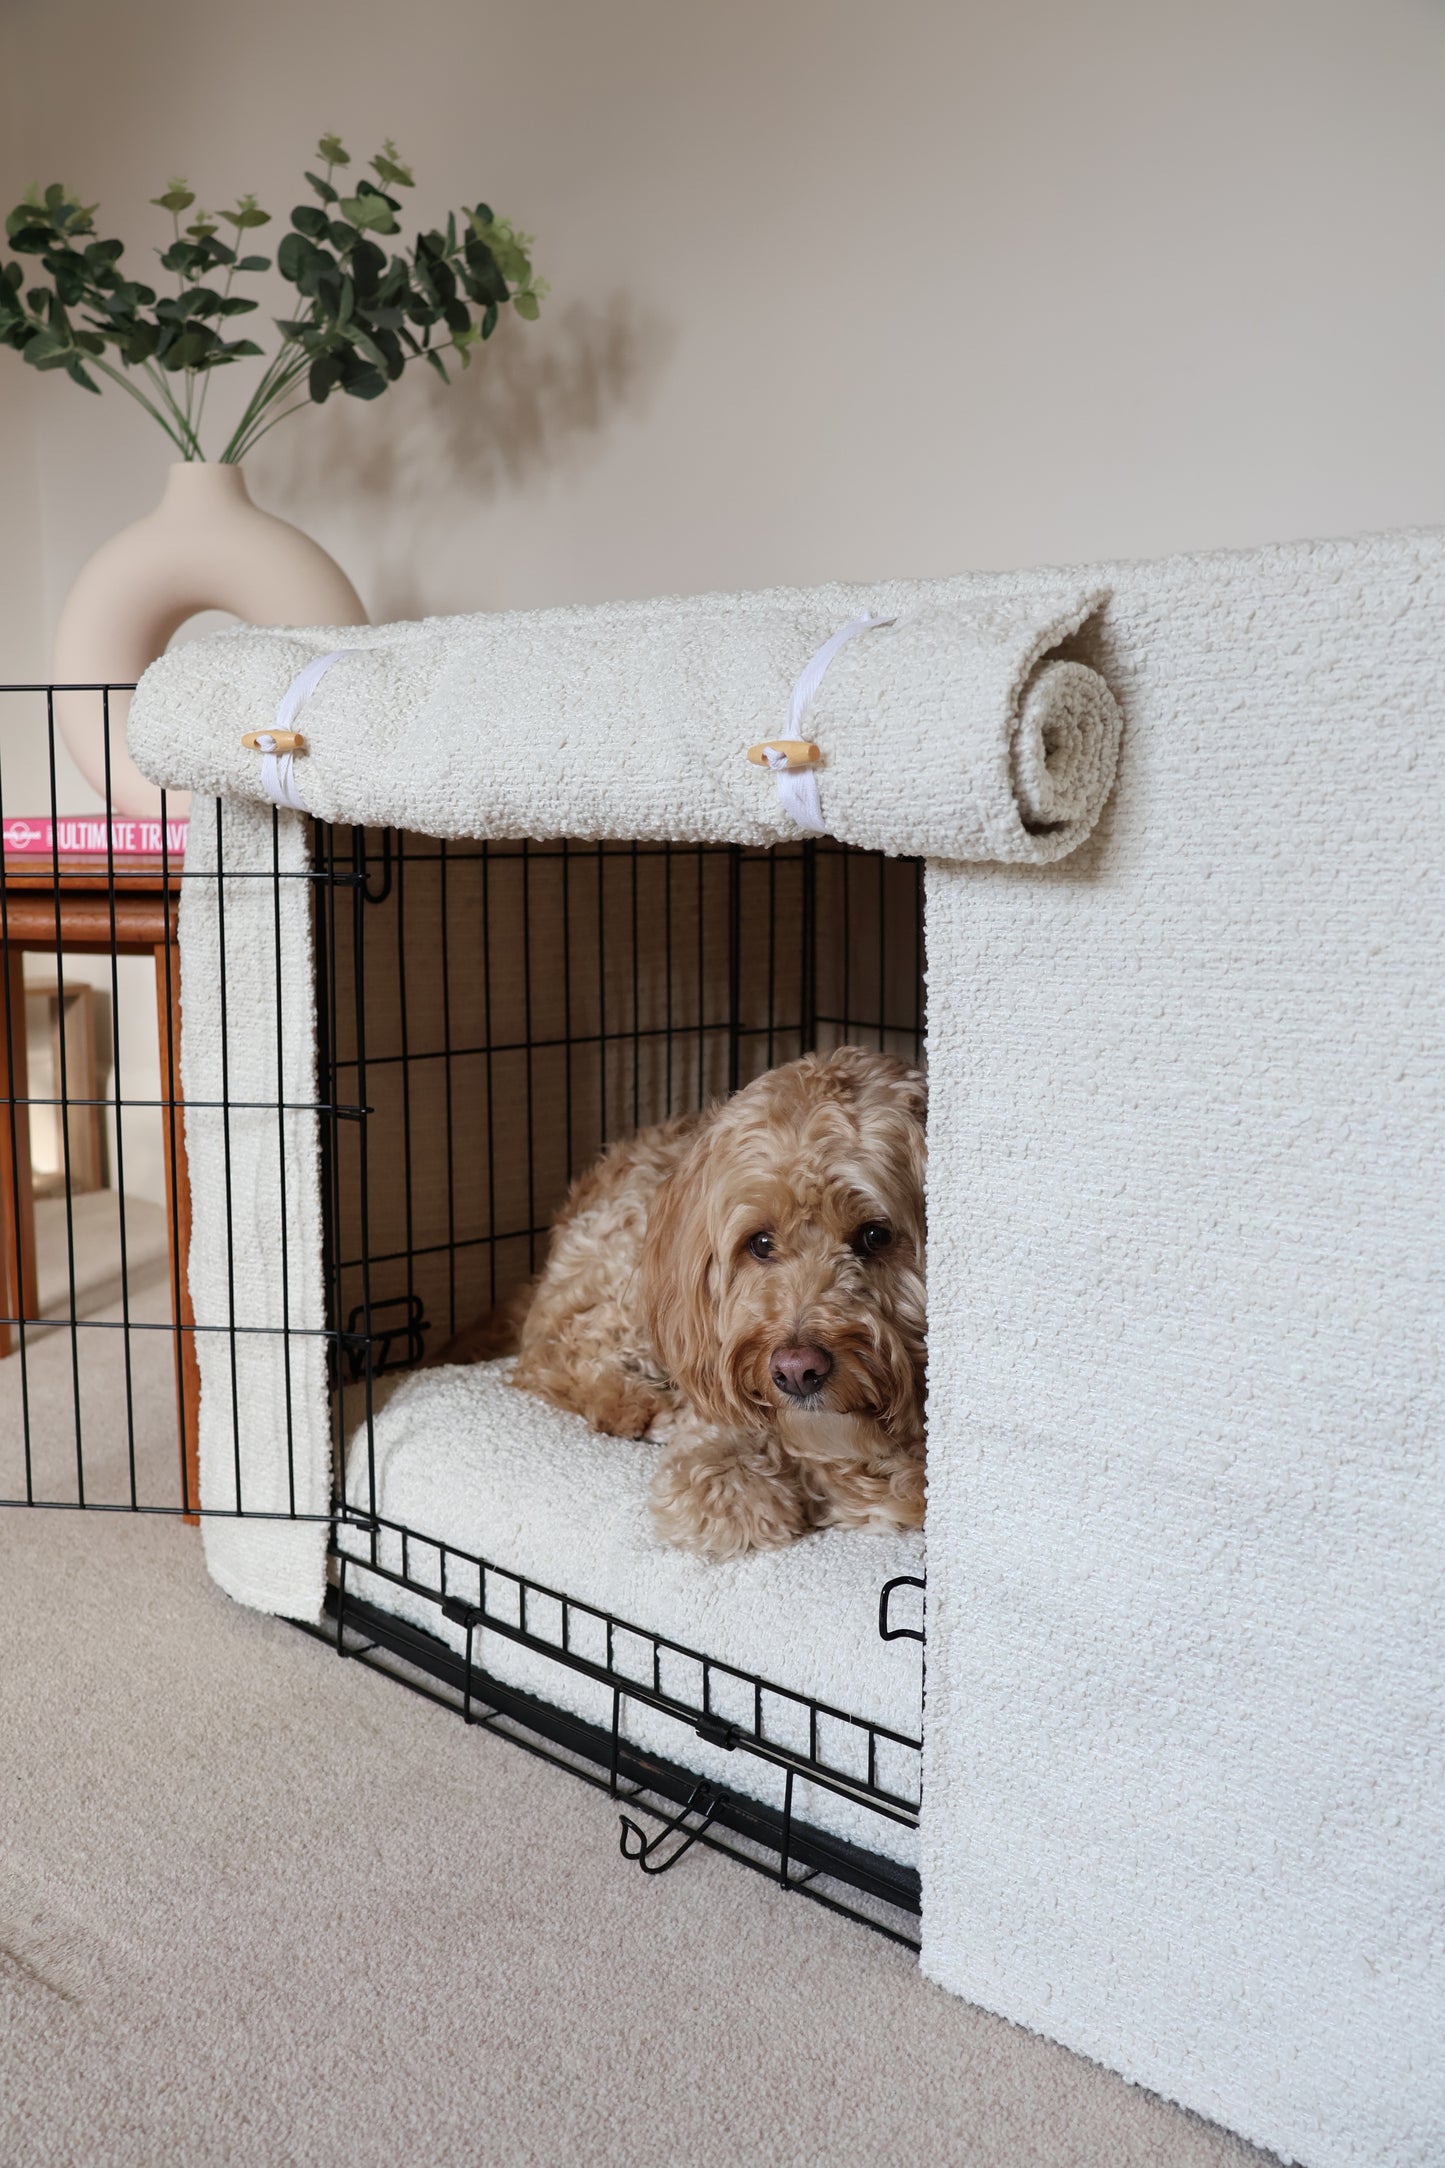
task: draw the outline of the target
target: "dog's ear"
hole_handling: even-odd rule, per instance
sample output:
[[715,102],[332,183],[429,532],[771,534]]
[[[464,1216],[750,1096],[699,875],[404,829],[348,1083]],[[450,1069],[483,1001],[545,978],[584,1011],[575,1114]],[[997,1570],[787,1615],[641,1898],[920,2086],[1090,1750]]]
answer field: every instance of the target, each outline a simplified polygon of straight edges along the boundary
[[928,1093],[926,1075],[917,1068],[901,1066],[896,1088],[900,1102],[908,1113],[922,1129],[926,1129]]
[[700,1141],[659,1188],[650,1207],[641,1255],[639,1290],[653,1348],[669,1376],[698,1407],[709,1405],[717,1385],[716,1291],[714,1287],[714,1254],[702,1199],[701,1162],[706,1150]]

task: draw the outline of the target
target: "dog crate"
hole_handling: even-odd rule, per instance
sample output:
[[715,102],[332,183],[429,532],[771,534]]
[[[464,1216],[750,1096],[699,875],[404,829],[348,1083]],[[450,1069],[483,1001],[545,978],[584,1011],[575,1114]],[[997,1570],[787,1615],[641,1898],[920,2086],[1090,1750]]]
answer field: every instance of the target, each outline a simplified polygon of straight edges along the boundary
[[[1438,1783],[1431,1754],[1440,1546],[1438,1188],[1421,1177],[1439,1137],[1439,932],[1420,848],[1439,794],[1445,545],[1425,532],[1126,565],[606,605],[347,631],[353,654],[309,702],[297,814],[273,816],[251,736],[287,729],[327,634],[253,631],[175,651],[149,677],[128,733],[145,773],[197,791],[183,858],[158,820],[146,869],[99,825],[6,883],[7,988],[28,943],[40,984],[96,973],[95,1048],[130,976],[104,1091],[110,1197],[141,1197],[147,1131],[190,1155],[149,1197],[167,1237],[155,1282],[91,1320],[70,1273],[46,1310],[12,1296],[0,1377],[3,1489],[35,1503],[194,1510],[212,1574],[251,1604],[310,1619],[338,1645],[580,1769],[618,1798],[649,1870],[700,1838],[909,1935],[922,1663],[915,1631],[922,1550],[864,1537],[852,1590],[809,1580],[833,1532],[769,1556],[787,1591],[739,1607],[727,1568],[687,1590],[636,1576],[628,1601],[604,1600],[604,1567],[627,1561],[614,1515],[647,1450],[550,1427],[493,1372],[425,1368],[435,1342],[529,1268],[568,1174],[608,1135],[835,1034],[911,1049],[922,1021],[915,854],[926,859],[929,1091],[929,1557],[923,1962],[931,1979],[1305,2161],[1439,2158]],[[744,754],[808,702],[828,828],[866,855],[799,841],[783,791]],[[6,1008],[9,1277],[35,1282],[12,1196],[19,1124],[54,1087],[16,1077],[15,999]],[[3,773],[5,814],[52,810],[45,692],[31,694],[30,780]],[[86,1232],[75,1194],[35,1202],[63,1264]],[[201,1491],[173,1457],[201,1374]],[[425,841],[462,835],[613,838],[540,846]],[[175,921],[180,920],[185,1026],[174,1072]],[[425,1501],[448,1457],[456,1472],[443,1528]],[[145,1052],[125,1026],[137,1002],[156,1020]],[[835,1682],[809,1667],[827,1617]],[[559,1436],[581,1439],[559,1483]]]
[[[434,1368],[436,1354],[536,1271],[566,1188],[610,1140],[734,1090],[779,1062],[848,1042],[919,1059],[924,1019],[921,865],[817,839],[776,846],[462,842],[316,822],[288,857],[292,815],[243,808],[270,843],[232,854],[232,804],[163,805],[155,823],[60,814],[55,687],[7,687],[0,940],[4,946],[4,1361],[0,1365],[0,1482],[8,1505],[183,1515],[205,1523],[308,1529],[327,1546],[326,1618],[300,1621],[336,1649],[577,1773],[620,1803],[622,1852],[656,1874],[699,1841],[906,1942],[915,1942],[922,1677],[921,1538],[836,1531],[739,1568],[663,1556],[644,1530],[650,1447],[606,1438],[508,1388],[496,1367]],[[83,977],[110,1013],[110,1073],[78,1090],[58,1034],[52,1076],[26,1049],[26,986],[44,982],[60,1010]],[[73,1138],[79,1107],[108,1127],[119,1279],[94,1301]],[[331,1496],[310,1496],[295,1444],[302,1401],[322,1391],[331,1433]],[[281,1236],[259,1312],[246,1209],[259,1155]],[[322,1309],[308,1307],[299,1225],[309,1184],[320,1204]],[[42,809],[17,799],[17,716],[44,753]],[[213,1038],[205,1082],[181,1084],[180,1015]],[[225,1268],[204,1285],[186,1271],[192,1209]],[[46,1199],[30,1171],[40,1130],[60,1140],[63,1178]],[[251,1480],[258,1423],[285,1471],[283,1487]],[[315,1052],[298,1054],[297,960],[315,1025]],[[111,735],[127,688],[85,688]],[[811,1633],[832,1666],[821,1675],[790,1646]],[[176,929],[187,912],[197,926],[182,982]],[[126,1170],[156,1161],[163,1179],[140,1195]],[[213,1461],[199,1467],[203,1375]],[[624,1597],[634,1565],[649,1589],[640,1613]],[[38,1247],[65,1262],[43,1287],[37,1276]],[[153,1042],[134,1052],[136,1008],[152,1020]],[[597,1526],[616,1563],[583,1558]]]

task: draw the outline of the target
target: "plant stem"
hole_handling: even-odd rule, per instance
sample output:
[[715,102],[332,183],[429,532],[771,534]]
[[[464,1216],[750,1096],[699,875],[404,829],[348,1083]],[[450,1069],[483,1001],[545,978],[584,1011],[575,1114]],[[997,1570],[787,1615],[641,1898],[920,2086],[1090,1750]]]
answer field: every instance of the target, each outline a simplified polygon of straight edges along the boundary
[[292,415],[302,411],[311,403],[308,397],[300,400],[265,422],[263,426],[255,427],[242,446],[237,450],[231,463],[238,463],[270,430]]
[[192,455],[185,442],[177,433],[163,411],[154,405],[122,372],[98,357],[86,355],[86,363],[119,385],[159,424],[188,461]]
[[[266,368],[221,454],[220,463],[237,464],[266,430],[256,428],[266,410],[285,394],[310,363],[303,354],[297,362],[286,359],[299,342],[288,337]],[[324,179],[329,186],[335,162],[327,161]],[[317,318],[317,303],[313,300],[311,306],[311,322]],[[239,254],[242,236],[238,230],[237,249]]]
[[237,463],[258,438],[257,425],[268,409],[284,396],[310,365],[304,353],[291,359],[296,342],[288,339],[267,369],[221,455],[221,463]]
[[[187,451],[188,460],[199,456],[199,446],[191,422],[191,410],[192,388],[191,373],[187,370],[186,376],[184,413],[174,396],[166,390],[166,395],[184,431],[187,443],[195,449]],[[181,235],[179,224],[179,212],[172,211],[174,245],[179,246]],[[177,299],[182,298],[187,274],[182,273],[178,268],[176,275]]]
[[[204,371],[194,423],[194,433],[199,448],[200,432],[211,379],[214,368]],[[232,262],[228,269],[224,293],[227,300],[230,296],[243,241],[245,229],[237,227]]]
[[262,411],[272,396],[273,379],[277,379],[284,365],[288,348],[292,342],[286,341],[267,365],[241,416],[222,455],[222,463],[232,463],[236,456],[235,447],[255,417]]
[[177,441],[181,443],[185,458],[189,461],[199,460],[203,456],[188,417],[183,411],[166,381],[164,373],[158,369],[152,361],[147,360],[141,365],[146,375],[170,411],[182,435]]

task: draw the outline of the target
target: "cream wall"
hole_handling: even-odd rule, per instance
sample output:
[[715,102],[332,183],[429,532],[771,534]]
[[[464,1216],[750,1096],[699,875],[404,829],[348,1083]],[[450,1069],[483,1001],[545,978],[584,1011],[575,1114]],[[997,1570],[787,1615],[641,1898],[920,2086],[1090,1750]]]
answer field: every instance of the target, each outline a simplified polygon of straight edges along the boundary
[[[1439,355],[1445,350],[1445,9],[1438,0],[1095,0],[899,0],[885,9],[840,0],[466,0],[249,2],[9,0],[3,60],[20,112],[0,157],[5,186],[64,175],[130,234],[161,218],[144,204],[178,170],[212,202],[252,185],[273,209],[300,200],[292,180],[324,125],[364,150],[390,131],[419,168],[421,210],[482,194],[534,231],[555,302],[449,395],[427,377],[368,407],[341,401],[278,432],[254,461],[256,496],[304,522],[343,559],[376,615],[1179,549],[1437,520],[1445,498]],[[53,378],[35,387],[44,617],[92,546],[157,494],[168,447],[118,396],[93,401]],[[0,355],[0,395],[15,400],[19,365]]]

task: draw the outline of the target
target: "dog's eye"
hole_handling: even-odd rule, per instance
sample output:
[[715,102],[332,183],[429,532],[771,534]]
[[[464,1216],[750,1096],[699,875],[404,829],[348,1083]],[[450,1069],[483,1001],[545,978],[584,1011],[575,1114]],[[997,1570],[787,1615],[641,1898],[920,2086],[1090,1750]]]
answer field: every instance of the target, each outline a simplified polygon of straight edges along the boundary
[[750,1254],[759,1260],[768,1261],[775,1253],[775,1239],[772,1234],[766,1231],[760,1231],[753,1234],[749,1239],[746,1246]]
[[870,1221],[864,1223],[856,1230],[851,1243],[854,1252],[861,1257],[875,1256],[888,1247],[893,1239],[892,1229],[883,1221]]

